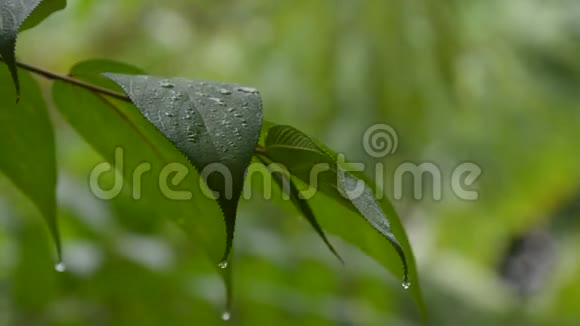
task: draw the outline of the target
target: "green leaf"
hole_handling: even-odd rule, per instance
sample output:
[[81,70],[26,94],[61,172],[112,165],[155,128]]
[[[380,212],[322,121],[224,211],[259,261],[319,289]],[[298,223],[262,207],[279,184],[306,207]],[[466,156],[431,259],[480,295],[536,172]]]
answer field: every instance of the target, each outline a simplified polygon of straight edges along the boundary
[[[328,171],[320,173],[317,177],[317,191],[339,203],[350,211],[364,218],[365,224],[361,225],[351,219],[347,219],[349,214],[338,214],[321,220],[324,228],[342,237],[375,258],[396,275],[401,275],[406,288],[412,282],[411,293],[418,305],[420,311],[424,316],[424,307],[412,251],[401,223],[392,205],[385,199],[377,199],[373,191],[375,185],[362,173],[352,171],[347,162],[340,162],[338,155],[326,147],[291,126],[276,125],[269,128],[265,141],[265,155],[274,162],[281,164],[290,171],[292,175],[306,185],[310,185],[311,172],[316,165],[328,167]],[[386,252],[377,247],[371,239],[371,235],[360,229],[370,227],[378,232],[382,238],[388,240],[394,250]],[[397,260],[401,261],[403,265],[402,271],[392,263]],[[315,202],[319,193],[309,201]],[[358,189],[355,194],[354,189]]]
[[[28,73],[22,73],[22,81],[26,97],[19,103],[4,100],[0,106],[0,169],[37,207],[44,217],[55,242],[59,260],[61,255],[61,247],[56,214],[56,197],[55,190],[57,179],[54,137],[52,127],[40,89],[37,84]],[[0,69],[0,99],[7,99],[15,96],[15,91],[10,85],[10,75],[6,69]]]
[[[140,190],[141,198],[134,200],[134,204],[163,218],[168,218],[175,222],[201,249],[207,253],[216,268],[221,258],[226,240],[223,221],[219,217],[221,213],[220,208],[214,200],[204,195],[199,183],[199,174],[183,155],[153,126],[146,120],[135,106],[130,103],[108,97],[62,82],[55,82],[53,89],[53,96],[58,109],[84,139],[111,164],[117,163],[116,167],[122,177],[124,188],[131,197],[135,189]],[[99,74],[106,72],[111,72],[127,74],[143,74],[140,69],[111,61],[93,60],[78,64],[72,68],[70,75],[99,86],[115,91],[120,90],[118,86]],[[160,186],[161,171],[170,164],[178,164],[187,168],[188,173],[181,183],[169,188],[173,191],[189,191],[190,196],[176,198],[168,195]],[[145,173],[140,180],[134,178],[134,171],[144,163],[150,164],[151,170]],[[116,150],[122,150],[123,164],[121,169],[115,156]],[[171,184],[173,175],[169,175],[166,183]]]
[[[199,171],[216,171],[208,175],[205,180],[209,188],[214,191],[225,218],[227,238],[226,249],[222,258],[225,263],[229,256],[233,242],[238,202],[242,192],[246,170],[251,160],[260,135],[262,124],[262,109],[261,98],[256,90],[232,84],[213,82],[200,82],[177,78],[170,79],[148,76],[133,76],[118,74],[105,74],[121,86],[146,118],[182,152]],[[225,178],[224,173],[230,175]]]
[[41,5],[41,0],[0,0],[0,54],[8,66],[16,89],[16,98],[20,97],[20,87],[16,65],[15,49],[18,32],[25,21],[31,21],[25,24],[24,28],[29,28],[37,24],[53,12],[66,7],[66,1],[60,0],[46,0]]
[[20,28],[20,31],[23,31],[32,28],[36,26],[52,14],[63,9],[67,6],[67,0],[43,0],[33,11],[24,22]]

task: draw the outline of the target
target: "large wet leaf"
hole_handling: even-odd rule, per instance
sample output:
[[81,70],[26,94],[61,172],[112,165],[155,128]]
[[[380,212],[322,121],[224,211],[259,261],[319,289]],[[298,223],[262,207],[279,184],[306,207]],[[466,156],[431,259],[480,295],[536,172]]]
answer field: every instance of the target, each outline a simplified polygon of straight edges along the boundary
[[[325,229],[338,235],[360,248],[379,261],[396,275],[400,275],[403,280],[403,287],[408,288],[412,282],[410,290],[419,307],[420,311],[424,314],[424,308],[412,252],[405,233],[397,214],[391,204],[385,199],[378,199],[373,190],[376,186],[361,172],[350,172],[347,162],[339,162],[337,154],[293,127],[278,125],[270,128],[265,139],[265,155],[275,163],[279,163],[289,170],[292,175],[306,186],[316,188],[319,193],[313,197],[323,194],[336,201],[349,210],[364,218],[365,223],[361,224],[354,220],[347,218],[349,214],[341,214],[321,219],[322,225]],[[363,231],[369,227],[378,232],[381,237],[389,242],[394,250],[384,250],[371,240],[371,235]],[[311,172],[319,168],[320,173],[311,182]],[[402,262],[403,268],[398,267],[397,261]],[[324,215],[320,213],[319,218]]]
[[15,50],[18,30],[32,27],[39,23],[53,12],[63,8],[67,5],[65,0],[0,0],[0,54],[8,66],[16,89],[16,94],[18,98],[20,94],[20,87],[16,65]]
[[178,78],[168,79],[149,76],[136,76],[116,74],[105,74],[121,86],[144,116],[185,155],[202,174],[209,188],[213,191],[225,217],[227,237],[226,249],[223,256],[223,262],[227,261],[233,241],[238,202],[242,192],[246,170],[250,162],[259,138],[262,124],[262,109],[261,98],[256,90],[237,85],[215,82],[201,82]]
[[[52,127],[40,89],[28,73],[22,73],[22,83],[24,87],[25,98],[17,104],[10,100],[3,100],[0,106],[0,170],[36,205],[44,217],[57,247],[57,252],[59,257],[61,252],[56,213],[56,199],[55,190],[57,178],[55,156],[55,147]],[[10,86],[10,73],[0,66],[0,99],[9,99],[14,98],[15,94],[14,88]]]
[[[214,200],[206,197],[203,193],[199,183],[199,174],[183,155],[145,119],[134,105],[105,96],[61,82],[55,82],[53,96],[58,109],[68,121],[91,146],[120,171],[124,188],[128,193],[118,194],[135,197],[135,188],[140,194],[140,198],[134,200],[134,204],[142,207],[160,217],[170,219],[179,225],[201,249],[207,253],[216,268],[222,256],[226,240],[223,221],[219,218],[221,214],[220,209]],[[105,72],[114,72],[128,74],[143,74],[141,70],[124,64],[108,61],[96,60],[78,63],[69,73],[74,77],[114,91],[122,91],[116,84],[99,74]],[[160,188],[160,177],[165,167],[181,166],[186,168],[187,175],[174,185],[173,182],[178,180],[176,172],[167,176]],[[141,179],[134,178],[134,173],[143,163],[150,164],[150,170],[143,174]],[[116,151],[122,154],[122,167],[116,156]]]

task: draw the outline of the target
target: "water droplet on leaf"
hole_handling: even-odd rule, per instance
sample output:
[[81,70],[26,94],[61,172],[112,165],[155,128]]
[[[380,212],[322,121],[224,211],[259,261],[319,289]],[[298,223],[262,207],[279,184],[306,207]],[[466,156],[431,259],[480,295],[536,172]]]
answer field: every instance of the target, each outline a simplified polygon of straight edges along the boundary
[[222,100],[217,98],[211,97],[208,99],[211,100],[215,102],[220,105],[224,105],[226,103]]
[[230,91],[226,89],[220,89],[220,94],[225,95],[231,95],[231,91]]
[[258,92],[257,89],[249,87],[238,87],[237,90],[244,93],[254,94]]
[[229,263],[225,260],[221,262],[218,265],[219,268],[223,269],[227,268],[228,264]]
[[226,321],[230,320],[231,316],[230,312],[226,311],[224,312],[223,313],[221,317],[222,317],[222,320]]
[[160,86],[164,88],[172,88],[175,86],[168,80],[163,80],[162,82],[161,80]]

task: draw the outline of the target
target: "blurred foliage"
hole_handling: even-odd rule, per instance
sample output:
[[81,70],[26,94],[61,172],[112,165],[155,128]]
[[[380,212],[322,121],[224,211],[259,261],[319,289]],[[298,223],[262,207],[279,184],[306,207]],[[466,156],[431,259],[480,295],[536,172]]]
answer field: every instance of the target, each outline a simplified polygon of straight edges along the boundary
[[[412,200],[411,195],[395,202],[406,225],[417,259],[431,325],[510,325],[576,325],[580,319],[579,245],[580,155],[577,143],[580,138],[580,2],[571,0],[465,0],[279,1],[75,0],[40,26],[19,36],[18,52],[21,61],[66,73],[74,63],[90,58],[105,58],[129,62],[157,75],[228,81],[257,86],[264,98],[266,119],[294,125],[348,154],[349,161],[377,163],[366,155],[360,141],[365,130],[374,123],[387,123],[398,131],[399,150],[385,160],[385,191],[392,196],[392,172],[401,161],[436,163],[444,172],[444,200]],[[54,273],[48,234],[34,208],[4,176],[0,176],[0,325],[159,325],[219,324],[223,300],[222,283],[202,254],[176,227],[125,199],[101,202],[88,191],[89,170],[104,160],[67,125],[60,114],[53,110],[60,171],[58,198],[67,273]],[[347,263],[342,267],[288,202],[285,209],[269,201],[256,198],[241,203],[234,258],[236,264],[233,325],[356,325],[415,325],[419,318],[406,291],[376,263],[334,237],[330,239]],[[484,172],[478,183],[480,198],[470,203],[456,198],[449,187],[452,169],[464,160],[478,163]]]

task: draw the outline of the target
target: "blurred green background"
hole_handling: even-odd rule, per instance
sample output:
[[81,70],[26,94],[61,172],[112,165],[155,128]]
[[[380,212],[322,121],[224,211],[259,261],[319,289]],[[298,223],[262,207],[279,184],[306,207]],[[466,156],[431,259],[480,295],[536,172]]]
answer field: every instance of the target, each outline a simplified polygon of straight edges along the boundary
[[[394,202],[406,225],[417,259],[430,325],[578,325],[580,321],[580,147],[580,1],[568,0],[366,0],[222,1],[70,0],[68,8],[19,37],[18,52],[20,61],[64,73],[79,60],[105,58],[132,63],[155,75],[226,81],[255,86],[262,92],[266,119],[289,124],[319,138],[354,162],[365,162],[372,172],[376,160],[366,154],[361,142],[365,130],[376,123],[387,123],[398,132],[399,150],[384,159],[387,196],[393,197],[392,174],[400,162],[433,162],[443,171],[443,200],[414,200],[412,184],[407,182],[403,198]],[[103,160],[52,110],[57,136],[59,175],[59,211],[67,273],[55,273],[52,246],[39,214],[5,177],[0,175],[0,325],[220,325],[224,296],[221,280],[201,253],[174,225],[145,211],[136,211],[131,198],[107,202],[94,198],[88,186],[89,170]],[[294,208],[257,198],[242,202],[235,242],[235,305],[231,325],[416,325],[420,319],[409,297],[398,280],[364,254],[332,236],[347,265],[338,263]],[[475,201],[462,201],[450,189],[452,169],[464,161],[475,162],[484,170],[476,185],[481,197]],[[50,82],[40,80],[50,98]]]

